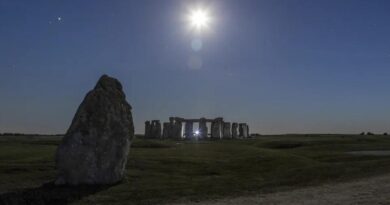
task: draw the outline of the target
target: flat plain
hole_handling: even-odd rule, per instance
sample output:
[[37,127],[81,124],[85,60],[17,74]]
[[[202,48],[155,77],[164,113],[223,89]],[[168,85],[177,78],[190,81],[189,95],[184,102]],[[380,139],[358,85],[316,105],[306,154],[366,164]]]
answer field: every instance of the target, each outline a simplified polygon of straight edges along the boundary
[[135,139],[132,144],[128,161],[126,179],[121,183],[111,186],[92,187],[88,186],[76,187],[56,187],[51,184],[56,175],[54,159],[55,151],[61,140],[61,136],[0,136],[0,203],[61,204],[156,204],[223,199],[227,197],[239,197],[286,191],[319,185],[353,181],[358,179],[390,173],[390,155],[368,155],[350,154],[359,151],[375,151],[390,150],[390,137],[378,135],[372,136],[350,135],[321,135],[286,135],[260,136],[253,139],[237,140],[199,141],[147,140]]

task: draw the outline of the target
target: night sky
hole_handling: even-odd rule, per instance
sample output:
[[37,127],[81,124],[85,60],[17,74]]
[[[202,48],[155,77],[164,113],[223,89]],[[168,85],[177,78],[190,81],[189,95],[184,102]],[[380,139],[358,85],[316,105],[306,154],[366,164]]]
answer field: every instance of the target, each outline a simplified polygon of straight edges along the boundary
[[[227,0],[212,1],[154,0],[45,0],[0,0],[0,132],[51,133],[64,133],[70,124],[78,106],[103,73],[118,78],[122,83],[132,109],[137,133],[142,133],[145,120],[158,119],[166,121],[170,115],[193,118],[206,117],[224,117],[226,121],[248,122],[251,132],[266,133],[358,133],[363,131],[390,132],[390,1],[386,0]],[[185,19],[189,9],[200,6],[209,9],[213,21],[207,30],[200,32],[191,31]]]

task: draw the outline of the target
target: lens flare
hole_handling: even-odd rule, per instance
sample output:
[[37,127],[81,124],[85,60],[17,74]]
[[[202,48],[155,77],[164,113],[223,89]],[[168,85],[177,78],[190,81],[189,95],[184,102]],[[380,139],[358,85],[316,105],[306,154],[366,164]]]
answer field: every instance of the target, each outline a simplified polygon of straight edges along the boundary
[[198,9],[191,10],[188,19],[189,17],[190,26],[197,31],[201,31],[209,27],[210,21],[211,23],[211,18],[209,12],[205,9],[198,8]]
[[200,135],[200,131],[198,130],[196,130],[195,133],[196,136],[199,136]]

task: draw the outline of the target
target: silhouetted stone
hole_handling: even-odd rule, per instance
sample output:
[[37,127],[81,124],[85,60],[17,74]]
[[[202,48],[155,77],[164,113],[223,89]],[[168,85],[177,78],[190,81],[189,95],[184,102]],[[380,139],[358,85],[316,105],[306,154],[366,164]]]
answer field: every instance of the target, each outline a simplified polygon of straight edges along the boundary
[[163,132],[162,137],[163,139],[167,139],[171,137],[171,124],[167,122],[166,122],[164,123],[163,124]]
[[224,122],[223,125],[223,138],[230,139],[232,138],[231,129],[231,124],[228,122]]
[[146,139],[151,138],[151,125],[150,121],[146,121],[145,124],[145,131],[144,138]]
[[160,139],[162,135],[161,136],[162,129],[161,124],[159,120],[153,120],[151,126],[151,137],[149,138],[156,139]]
[[388,134],[386,131],[383,135],[387,136]]
[[239,126],[239,136],[242,138],[248,138],[248,131],[249,131],[248,127],[246,123],[240,123]]
[[191,122],[186,122],[185,125],[185,134],[184,134],[186,139],[192,139],[193,137],[193,123]]
[[182,139],[182,122],[178,120],[178,119],[174,117],[170,117],[169,119],[170,127],[170,137],[174,139]]
[[78,109],[69,128],[57,150],[56,157],[56,166],[58,170],[57,185],[64,184],[74,185],[85,184],[113,184],[123,179],[130,143],[134,135],[134,130],[131,110],[131,106],[127,103],[126,98],[119,81],[104,74],[99,80],[94,89],[88,93]]
[[208,130],[206,122],[206,119],[205,118],[201,118],[199,124],[199,133],[200,131],[199,138],[201,139],[205,139],[207,138]]
[[238,128],[238,123],[232,123],[232,138],[235,139],[239,137]]
[[217,118],[212,122],[211,127],[211,138],[216,139],[221,139],[222,137],[222,130],[223,122],[223,118]]

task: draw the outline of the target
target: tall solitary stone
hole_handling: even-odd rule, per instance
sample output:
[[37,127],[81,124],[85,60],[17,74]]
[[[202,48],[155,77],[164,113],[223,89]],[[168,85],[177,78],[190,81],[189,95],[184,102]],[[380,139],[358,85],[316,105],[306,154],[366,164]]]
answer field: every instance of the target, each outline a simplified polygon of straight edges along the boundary
[[99,80],[94,89],[88,93],[78,109],[69,128],[57,150],[56,157],[56,166],[58,170],[57,185],[64,184],[74,185],[85,184],[113,184],[123,179],[130,143],[134,135],[134,130],[131,110],[131,106],[127,103],[126,98],[119,81],[104,74]]

